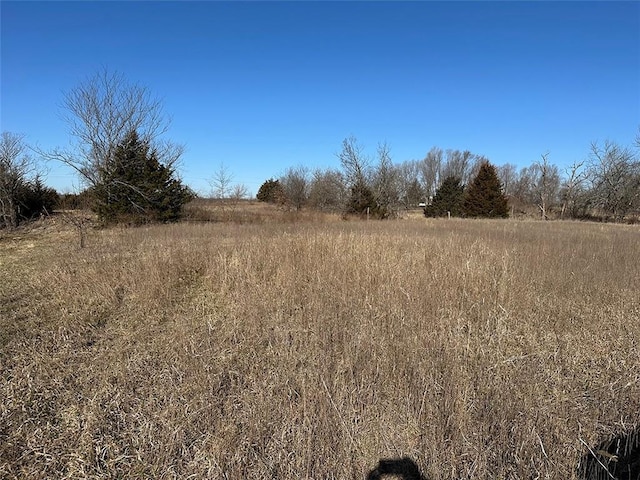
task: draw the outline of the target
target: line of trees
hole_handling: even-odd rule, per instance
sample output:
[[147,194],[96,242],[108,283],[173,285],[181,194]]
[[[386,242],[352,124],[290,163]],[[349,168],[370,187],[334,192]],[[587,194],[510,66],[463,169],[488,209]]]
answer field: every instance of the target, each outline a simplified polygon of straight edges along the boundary
[[[366,154],[361,144],[353,137],[346,138],[337,156],[342,168],[310,171],[304,167],[289,168],[280,178],[266,180],[258,194],[259,200],[282,204],[298,210],[305,207],[323,211],[362,215],[367,214],[379,218],[392,217],[404,210],[426,206],[424,213],[431,216],[450,215],[476,216],[472,210],[463,208],[465,195],[485,164],[489,165],[495,173],[501,195],[508,200],[508,211],[518,215],[536,215],[543,219],[557,218],[602,219],[618,221],[636,218],[640,215],[640,131],[633,147],[623,147],[609,140],[603,144],[593,143],[586,159],[562,170],[551,162],[549,153],[545,153],[529,166],[519,169],[513,163],[494,167],[486,157],[469,151],[449,150],[433,147],[422,159],[393,164],[388,144],[379,144],[374,158]],[[276,185],[278,195],[264,195]],[[501,207],[497,216],[503,216]],[[456,201],[449,197],[460,196]]]
[[43,212],[51,212],[58,201],[58,196],[56,191],[45,186],[39,173],[36,164],[28,153],[29,148],[22,136],[9,132],[2,132],[0,139],[0,228],[15,228],[23,221],[37,216]]
[[548,154],[542,155],[540,160],[518,172],[513,165],[505,165],[499,170],[505,186],[505,193],[516,203],[523,205],[535,205],[541,217],[547,219],[552,212],[557,218],[597,218],[621,221],[628,217],[634,218],[640,215],[640,131],[633,147],[624,147],[608,140],[601,144],[595,142],[590,145],[590,150],[586,159],[574,163],[563,171],[549,161]]
[[[510,163],[494,168],[485,157],[468,151],[432,148],[423,159],[394,164],[389,145],[380,143],[372,157],[353,136],[343,140],[339,154],[340,168],[311,171],[302,166],[289,168],[280,178],[267,180],[257,194],[259,200],[282,204],[296,210],[307,208],[380,218],[394,217],[404,209],[423,207],[426,215],[504,216],[504,201],[508,198],[510,212],[517,213],[536,212],[542,218],[601,218],[619,221],[640,216],[640,130],[635,145],[628,148],[608,141],[603,144],[593,143],[587,158],[562,171],[552,163],[547,152],[527,167],[520,169]],[[164,139],[170,123],[162,108],[162,104],[146,87],[128,82],[123,75],[103,70],[88,78],[64,96],[61,109],[72,141],[69,147],[45,151],[27,146],[21,136],[4,131],[0,140],[0,227],[14,228],[22,220],[52,209],[57,199],[56,192],[44,185],[28,152],[32,151],[42,158],[64,163],[78,172],[85,188],[83,196],[104,223],[124,222],[171,221],[180,217],[184,206],[195,194],[178,179],[177,168],[185,147]],[[214,197],[223,202],[246,197],[246,186],[231,186],[232,177],[223,165],[211,180]]]

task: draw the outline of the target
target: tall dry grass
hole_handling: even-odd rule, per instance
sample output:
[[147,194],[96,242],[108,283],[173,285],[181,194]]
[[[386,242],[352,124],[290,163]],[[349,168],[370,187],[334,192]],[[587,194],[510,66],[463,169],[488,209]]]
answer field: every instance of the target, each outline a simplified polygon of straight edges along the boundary
[[576,479],[575,466],[586,445],[640,424],[640,301],[640,244],[638,227],[594,224],[420,219],[391,222],[266,223],[261,225],[198,224],[95,231],[85,249],[78,250],[72,232],[50,233],[0,241],[1,296],[0,319],[0,476],[8,478],[267,478],[362,479],[381,457],[410,456],[430,479]]

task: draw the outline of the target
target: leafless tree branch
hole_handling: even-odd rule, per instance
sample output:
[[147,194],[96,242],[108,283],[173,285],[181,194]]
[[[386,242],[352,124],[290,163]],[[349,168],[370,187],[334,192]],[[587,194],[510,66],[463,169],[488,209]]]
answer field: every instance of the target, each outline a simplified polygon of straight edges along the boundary
[[87,79],[64,95],[61,116],[67,125],[73,141],[69,149],[56,148],[50,151],[37,150],[45,159],[59,161],[73,168],[87,185],[96,185],[100,180],[100,170],[112,157],[117,146],[129,132],[136,131],[140,139],[152,147],[157,154],[159,161],[168,167],[174,168],[184,151],[184,147],[161,139],[162,135],[168,131],[170,121],[163,111],[162,101],[151,94],[148,88],[128,81],[121,73],[113,72],[103,69]]
[[32,159],[27,154],[27,146],[23,136],[9,132],[2,132],[0,139],[0,226],[12,228],[17,227],[20,206],[18,200],[19,190],[35,171],[35,165]]

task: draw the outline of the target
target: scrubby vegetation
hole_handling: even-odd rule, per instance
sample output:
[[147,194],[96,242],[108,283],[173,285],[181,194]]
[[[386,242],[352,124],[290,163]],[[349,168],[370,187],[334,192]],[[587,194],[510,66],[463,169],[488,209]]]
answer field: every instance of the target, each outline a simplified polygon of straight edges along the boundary
[[391,222],[344,222],[327,215],[322,222],[280,222],[292,213],[272,207],[270,221],[251,224],[195,223],[89,230],[86,248],[78,249],[73,229],[53,218],[39,223],[37,229],[4,232],[0,238],[0,472],[2,478],[363,478],[382,458],[410,456],[429,479],[577,478],[576,467],[587,446],[640,425],[640,360],[638,356],[640,268],[637,226],[565,222],[471,221],[418,218]]

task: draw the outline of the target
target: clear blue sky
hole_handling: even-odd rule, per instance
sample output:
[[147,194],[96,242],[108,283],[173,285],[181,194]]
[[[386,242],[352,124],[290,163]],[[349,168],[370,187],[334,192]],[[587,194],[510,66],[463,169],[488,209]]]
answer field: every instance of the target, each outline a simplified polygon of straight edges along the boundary
[[[282,174],[289,166],[335,167],[342,140],[353,134],[372,156],[379,141],[389,143],[394,162],[423,158],[431,147],[466,149],[486,156],[496,165],[510,163],[525,167],[549,151],[551,162],[564,166],[587,156],[590,141],[607,139],[631,145],[640,125],[640,2],[83,2],[1,2],[1,130],[25,134],[29,142],[45,148],[69,144],[66,126],[59,117],[63,93],[104,67],[124,73],[129,80],[143,84],[164,101],[165,111],[174,119],[167,138],[187,146],[180,174],[197,191],[208,192],[208,181],[221,163],[254,194],[265,179]],[[72,173],[52,164],[46,183],[64,192],[80,185]]]

